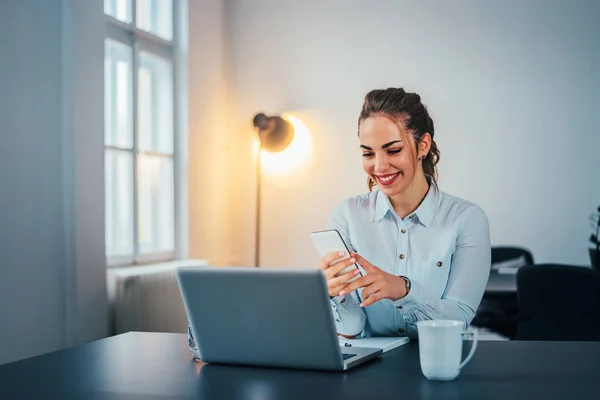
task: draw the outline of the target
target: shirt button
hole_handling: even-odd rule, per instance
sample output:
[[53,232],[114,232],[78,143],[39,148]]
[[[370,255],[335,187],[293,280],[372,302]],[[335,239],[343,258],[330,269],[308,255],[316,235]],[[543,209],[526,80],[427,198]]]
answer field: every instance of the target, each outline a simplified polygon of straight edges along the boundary
[[439,261],[435,264],[439,267],[443,266],[442,265],[442,262],[440,261]]
[[402,306],[397,306],[395,307],[399,310],[402,309]]
[[401,329],[398,329],[399,334],[400,333],[404,333],[405,330],[403,328],[399,328]]
[[406,229],[404,227],[402,230],[401,228],[401,233],[405,234],[406,233]]
[[402,253],[399,257],[400,259],[404,259],[405,257],[404,253],[403,255]]

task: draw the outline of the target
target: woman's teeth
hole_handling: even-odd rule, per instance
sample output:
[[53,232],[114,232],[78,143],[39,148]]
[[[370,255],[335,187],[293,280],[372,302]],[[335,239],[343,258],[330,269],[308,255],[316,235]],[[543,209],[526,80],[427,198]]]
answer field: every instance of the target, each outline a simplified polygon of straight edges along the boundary
[[384,182],[387,182],[393,179],[397,174],[393,174],[395,175],[391,175],[386,177],[379,177],[380,180]]

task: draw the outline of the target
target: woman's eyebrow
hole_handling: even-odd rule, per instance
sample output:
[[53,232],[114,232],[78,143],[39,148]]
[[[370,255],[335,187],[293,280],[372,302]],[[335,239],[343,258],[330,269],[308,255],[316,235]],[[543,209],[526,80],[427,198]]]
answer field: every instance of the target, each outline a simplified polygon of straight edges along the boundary
[[[387,143],[381,146],[382,149],[385,149],[391,146],[396,143],[403,142],[400,140],[396,140]],[[368,150],[373,150],[372,148],[365,145],[360,145],[360,149],[361,148]]]

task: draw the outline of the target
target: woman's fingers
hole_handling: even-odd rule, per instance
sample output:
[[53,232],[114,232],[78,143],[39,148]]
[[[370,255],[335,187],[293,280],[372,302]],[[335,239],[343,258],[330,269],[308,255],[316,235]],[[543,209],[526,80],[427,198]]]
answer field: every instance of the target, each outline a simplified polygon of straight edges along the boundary
[[366,299],[373,294],[379,291],[383,288],[384,284],[383,282],[378,280],[371,284],[365,287],[362,292],[361,295],[363,299]]
[[370,275],[368,274],[350,283],[343,288],[339,293],[340,297],[348,294],[355,290],[356,290],[362,287],[366,287],[376,281],[377,277],[374,275]]
[[331,266],[331,264],[343,258],[348,254],[344,252],[332,252],[324,255],[321,259],[319,263],[319,269],[324,270],[325,270]]
[[339,273],[346,268],[355,264],[356,260],[352,257],[351,258],[344,260],[341,261],[331,266],[329,270],[334,275],[338,274]]
[[335,277],[339,272],[352,265],[357,261],[353,258],[349,258],[349,259],[342,260],[340,261],[334,262],[334,264],[324,270],[325,275],[327,279],[331,279]]
[[363,294],[363,302],[358,306],[362,307],[366,307],[386,297],[384,295],[381,290],[379,290],[372,293],[367,297],[366,298]]
[[353,256],[344,260],[345,257],[348,257],[348,254],[344,252],[333,252],[325,255],[320,259],[319,267],[324,273],[329,291],[329,295],[334,297],[337,296],[341,288],[351,279],[355,276],[354,273],[360,273],[357,267],[348,273],[345,273],[339,276],[335,276],[341,271],[355,263],[356,261]]
[[329,288],[341,287],[347,282],[352,279],[356,276],[360,274],[360,272],[357,268],[352,271],[341,275],[337,277],[327,280],[327,284]]

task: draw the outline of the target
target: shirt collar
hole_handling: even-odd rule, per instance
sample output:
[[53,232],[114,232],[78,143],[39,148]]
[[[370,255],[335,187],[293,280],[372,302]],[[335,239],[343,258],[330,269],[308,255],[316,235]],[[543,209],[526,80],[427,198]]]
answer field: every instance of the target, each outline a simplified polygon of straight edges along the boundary
[[384,218],[387,213],[392,211],[391,204],[388,197],[383,194],[379,189],[376,193],[375,210],[375,217],[373,222],[376,222]]
[[[437,189],[435,186],[431,185],[424,199],[417,209],[413,214],[424,226],[428,227],[431,223],[437,207],[439,198]],[[375,214],[374,223],[385,217],[388,212],[394,213],[391,203],[388,197],[382,194],[380,190],[376,191]]]

